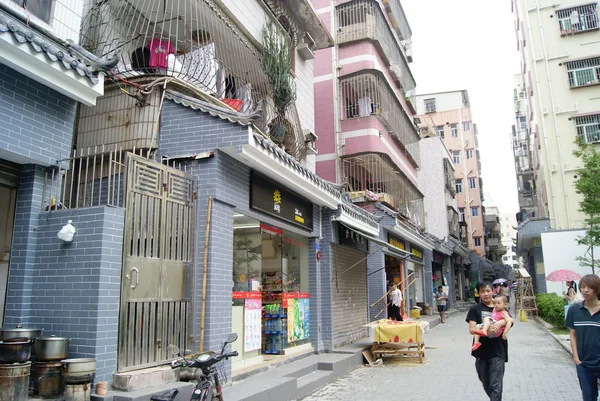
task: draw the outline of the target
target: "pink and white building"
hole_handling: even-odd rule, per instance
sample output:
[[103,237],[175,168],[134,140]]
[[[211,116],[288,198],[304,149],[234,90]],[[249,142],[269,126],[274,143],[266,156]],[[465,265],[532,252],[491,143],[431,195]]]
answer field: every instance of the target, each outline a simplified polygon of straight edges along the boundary
[[423,207],[423,195],[418,188],[417,173],[420,161],[419,150],[419,137],[414,121],[415,110],[413,106],[416,84],[409,67],[411,60],[411,30],[399,0],[312,0],[313,5],[335,40],[335,47],[318,51],[314,61],[315,127],[318,134],[316,168],[317,174],[327,180],[344,184],[351,200],[359,203],[369,199],[375,193],[380,201],[399,212],[417,226],[424,228]]

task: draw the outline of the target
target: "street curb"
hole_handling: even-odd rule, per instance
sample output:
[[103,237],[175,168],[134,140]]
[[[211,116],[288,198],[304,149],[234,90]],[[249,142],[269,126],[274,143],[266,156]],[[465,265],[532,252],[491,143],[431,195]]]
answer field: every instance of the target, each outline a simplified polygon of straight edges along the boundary
[[565,342],[563,341],[556,335],[547,327],[548,323],[547,323],[537,316],[533,316],[533,317],[537,324],[538,324],[550,334],[567,352],[571,357],[573,356],[572,351],[569,345],[565,344]]

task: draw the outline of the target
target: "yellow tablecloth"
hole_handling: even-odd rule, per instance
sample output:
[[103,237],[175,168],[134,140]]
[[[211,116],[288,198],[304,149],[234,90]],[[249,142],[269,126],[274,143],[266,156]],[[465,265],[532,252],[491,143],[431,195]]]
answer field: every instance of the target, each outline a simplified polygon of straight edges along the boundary
[[374,341],[381,343],[422,343],[422,336],[428,326],[428,322],[404,321],[393,321],[385,319],[378,320],[380,321],[370,323],[369,326],[373,328],[374,332]]

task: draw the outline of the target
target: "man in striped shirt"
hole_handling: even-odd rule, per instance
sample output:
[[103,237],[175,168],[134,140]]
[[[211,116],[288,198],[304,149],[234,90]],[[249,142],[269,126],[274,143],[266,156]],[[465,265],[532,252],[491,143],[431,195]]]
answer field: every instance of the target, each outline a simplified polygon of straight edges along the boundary
[[583,303],[576,303],[570,306],[566,319],[566,325],[570,330],[570,340],[572,352],[583,397],[583,401],[598,401],[598,380],[600,380],[600,277],[590,274],[581,278],[579,284],[581,293],[584,299]]

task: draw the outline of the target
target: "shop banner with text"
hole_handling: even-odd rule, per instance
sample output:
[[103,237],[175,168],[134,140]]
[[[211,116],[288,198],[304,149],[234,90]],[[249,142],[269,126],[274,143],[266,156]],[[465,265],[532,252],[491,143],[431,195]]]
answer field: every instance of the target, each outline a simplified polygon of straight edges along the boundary
[[262,317],[262,300],[250,298],[251,299],[245,299],[244,318],[244,353],[262,348],[261,347]]

